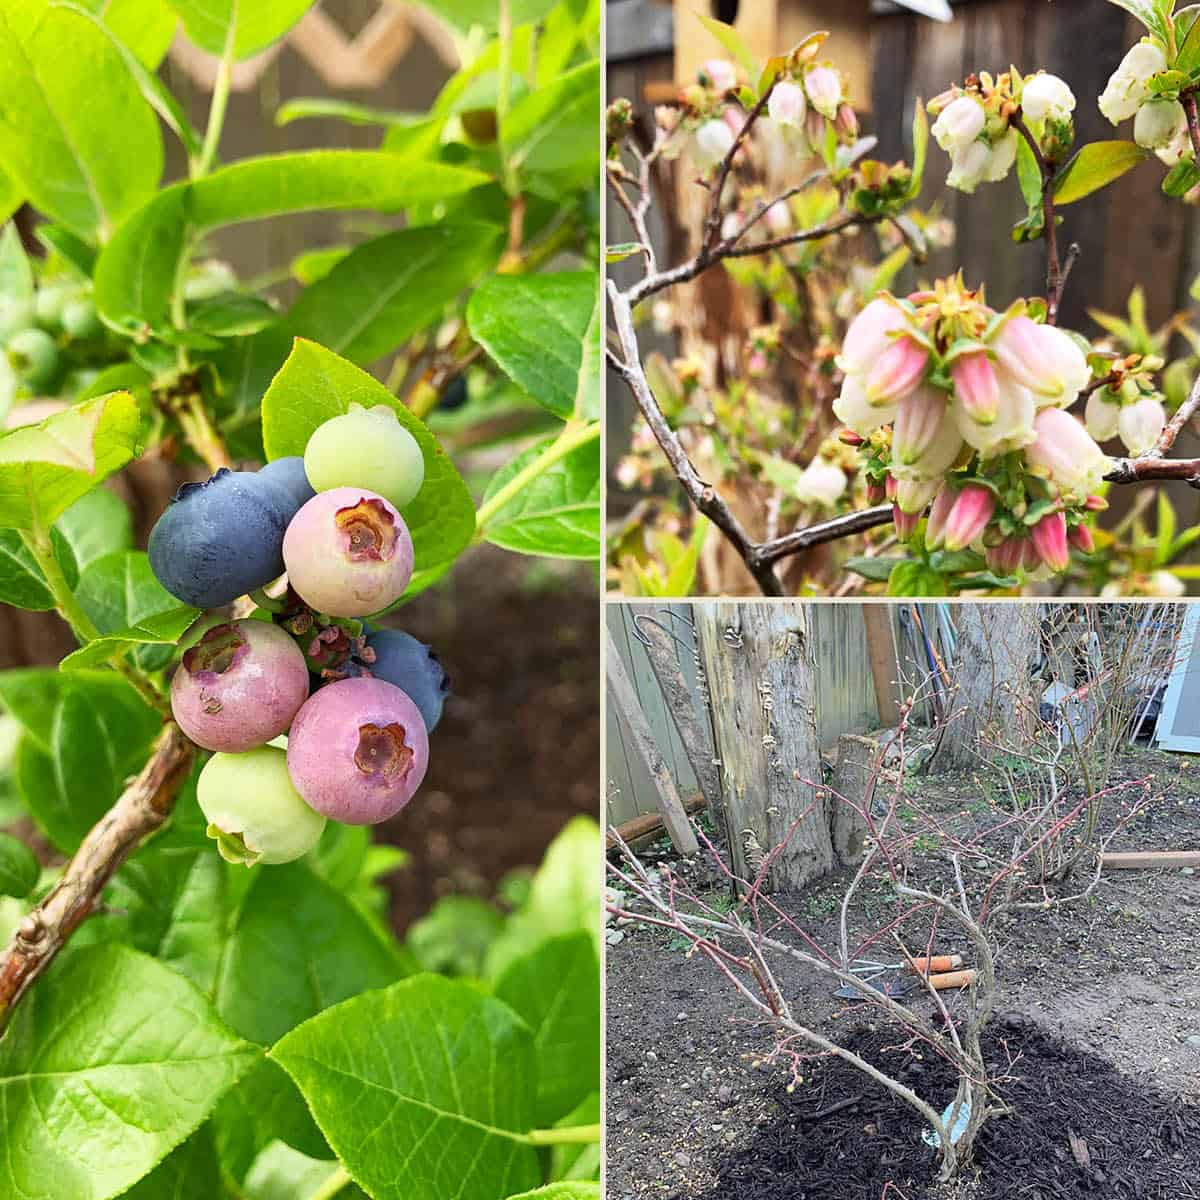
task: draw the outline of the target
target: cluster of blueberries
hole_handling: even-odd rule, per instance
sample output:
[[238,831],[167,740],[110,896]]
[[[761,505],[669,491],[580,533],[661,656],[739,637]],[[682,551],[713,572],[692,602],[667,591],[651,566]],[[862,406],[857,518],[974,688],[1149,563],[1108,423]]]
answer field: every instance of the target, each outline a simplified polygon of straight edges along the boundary
[[19,390],[28,395],[74,394],[90,386],[109,357],[104,330],[86,285],[47,281],[39,286],[31,299],[17,299],[10,295],[0,296],[0,343],[4,351],[0,358],[0,393]]
[[224,858],[246,864],[291,862],[315,846],[328,819],[368,825],[388,819],[406,805],[422,782],[428,763],[428,736],[439,720],[449,683],[429,648],[404,632],[369,627],[360,618],[387,608],[403,594],[413,572],[413,543],[399,509],[413,499],[424,481],[421,449],[390,408],[352,409],[315,430],[302,457],[279,458],[256,472],[218,471],[210,480],[182,486],[150,534],[149,558],[156,577],[171,594],[188,605],[211,610],[250,594],[260,609],[255,616],[214,625],[185,652],[170,685],[173,715],[186,736],[213,753],[198,777],[198,801]]

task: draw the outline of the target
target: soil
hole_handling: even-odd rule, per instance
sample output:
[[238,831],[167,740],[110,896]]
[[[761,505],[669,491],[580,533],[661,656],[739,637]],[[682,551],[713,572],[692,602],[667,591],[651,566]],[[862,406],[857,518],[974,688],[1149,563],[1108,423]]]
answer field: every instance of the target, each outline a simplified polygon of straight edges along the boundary
[[[389,878],[392,923],[399,935],[439,897],[452,893],[491,896],[502,876],[515,869],[536,867],[549,843],[572,815],[599,813],[599,613],[595,572],[480,547],[461,559],[450,582],[425,594],[403,610],[402,628],[434,646],[451,680],[451,695],[433,738],[435,748],[419,803],[377,831],[378,838],[402,846],[412,857],[407,866]],[[488,596],[487,612],[478,611],[479,596]]]
[[[899,1102],[836,1059],[810,1058],[800,1065],[804,1081],[788,1093],[789,1065],[764,1061],[775,1040],[712,967],[661,930],[629,922],[607,956],[607,1175],[609,1200],[655,1197],[682,1200],[1047,1200],[1200,1198],[1200,872],[1111,871],[1089,899],[1071,908],[1015,914],[998,928],[998,1007],[985,1039],[989,1058],[1004,1077],[998,1090],[1017,1114],[993,1119],[981,1135],[975,1164],[951,1185],[934,1183],[934,1154],[919,1142],[920,1122]],[[1162,798],[1149,814],[1123,830],[1111,849],[1200,849],[1200,760],[1141,750],[1119,761],[1116,775],[1133,780],[1154,772]],[[871,1027],[874,1012],[833,998],[828,981],[789,962],[776,972],[783,991],[804,1022],[841,1043],[852,1042],[873,1053],[903,1040],[885,1025]],[[773,898],[826,945],[846,876],[837,874],[800,894]],[[934,1055],[919,1061],[895,1048],[915,1085],[940,1107],[953,1092]],[[973,778],[920,779],[923,802],[954,810],[978,793]],[[816,1121],[812,1115],[860,1094],[864,1099]],[[932,1002],[920,996],[911,1002],[918,1011],[932,1011]],[[947,993],[952,1013],[965,996]]]

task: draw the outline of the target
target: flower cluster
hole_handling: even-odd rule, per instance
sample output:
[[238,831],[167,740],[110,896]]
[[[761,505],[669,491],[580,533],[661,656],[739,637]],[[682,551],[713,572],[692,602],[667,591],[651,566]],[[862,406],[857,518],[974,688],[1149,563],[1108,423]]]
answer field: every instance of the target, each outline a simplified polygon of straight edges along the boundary
[[1005,178],[1016,160],[1019,134],[1010,121],[1019,110],[1046,148],[1069,145],[1073,137],[1071,118],[1076,100],[1068,85],[1058,77],[1042,72],[1024,79],[1014,72],[1002,74],[995,81],[986,72],[968,79],[964,87],[956,87],[929,102],[929,112],[937,117],[931,131],[939,146],[950,155],[952,164],[947,186],[972,194],[980,182],[998,182]]
[[1098,100],[1100,111],[1115,126],[1132,117],[1134,140],[1142,147],[1153,151],[1167,166],[1175,166],[1181,159],[1194,157],[1184,108],[1174,94],[1159,95],[1153,88],[1153,79],[1168,70],[1167,58],[1161,46],[1147,37],[1135,45],[1125,55]]
[[1110,462],[1080,421],[1066,411],[1092,379],[1084,348],[1072,335],[1034,319],[1032,306],[1020,301],[998,314],[956,277],[901,300],[886,295],[872,301],[849,327],[838,363],[845,379],[833,412],[849,429],[845,439],[861,446],[867,457],[866,473],[892,503],[897,532],[907,539],[917,533],[923,512],[930,507],[924,540],[926,550],[976,550],[998,574],[1062,571],[1068,564],[1069,542],[1086,552],[1092,548],[1087,514],[1107,506],[1097,494]]

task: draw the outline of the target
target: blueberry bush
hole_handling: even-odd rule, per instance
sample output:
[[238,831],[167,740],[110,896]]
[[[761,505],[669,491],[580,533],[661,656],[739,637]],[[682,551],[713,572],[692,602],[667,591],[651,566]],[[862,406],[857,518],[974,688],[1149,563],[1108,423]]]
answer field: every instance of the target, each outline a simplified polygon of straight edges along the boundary
[[[448,687],[430,647],[382,621],[483,542],[518,554],[596,561],[599,547],[599,0],[437,0],[429,5],[452,31],[462,62],[426,113],[391,113],[323,98],[288,102],[280,123],[321,115],[379,127],[379,149],[305,151],[223,162],[220,148],[234,66],[284,36],[311,6],[306,0],[0,0],[0,529],[0,605],[61,616],[78,644],[60,663],[0,675],[0,1197],[30,1200],[243,1200],[587,1198],[599,1196],[599,830],[584,817],[565,826],[532,876],[511,879],[500,905],[446,896],[400,941],[387,925],[383,876],[403,863],[403,850],[372,842],[371,827],[417,804]],[[243,280],[213,253],[223,228],[314,211],[359,213],[343,244],[316,246],[290,264],[287,280]],[[115,476],[143,459],[168,459],[188,476],[138,549]],[[197,129],[157,69],[178,29],[219,61],[207,122]],[[507,459],[489,480],[465,479],[442,443],[445,430],[476,430]],[[179,142],[187,175],[164,181],[165,140]]]

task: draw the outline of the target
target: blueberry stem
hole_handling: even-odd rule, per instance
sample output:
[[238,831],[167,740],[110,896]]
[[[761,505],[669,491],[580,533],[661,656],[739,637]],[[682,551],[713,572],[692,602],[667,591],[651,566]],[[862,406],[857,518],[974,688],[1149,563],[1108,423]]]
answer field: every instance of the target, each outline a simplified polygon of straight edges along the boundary
[[230,90],[234,55],[235,36],[237,25],[236,8],[230,21],[211,100],[204,142],[199,159],[195,163],[192,173],[192,179],[202,178],[210,169],[215,161],[225,117]]
[[477,510],[476,541],[483,539],[489,521],[528,486],[551,467],[575,450],[600,436],[600,422],[577,423],[569,420],[564,426],[556,440],[531,462],[515,475]]
[[524,1140],[530,1144],[540,1146],[563,1144],[587,1144],[598,1143],[601,1139],[601,1124],[536,1130],[532,1131],[526,1135]]
[[222,467],[231,467],[232,462],[222,439],[210,418],[201,396],[197,393],[191,393],[186,399],[177,414],[180,426],[189,445],[204,462],[208,469],[214,473]]
[[310,1194],[309,1200],[331,1200],[353,1181],[345,1168],[339,1165],[335,1171],[325,1180],[323,1184]]

